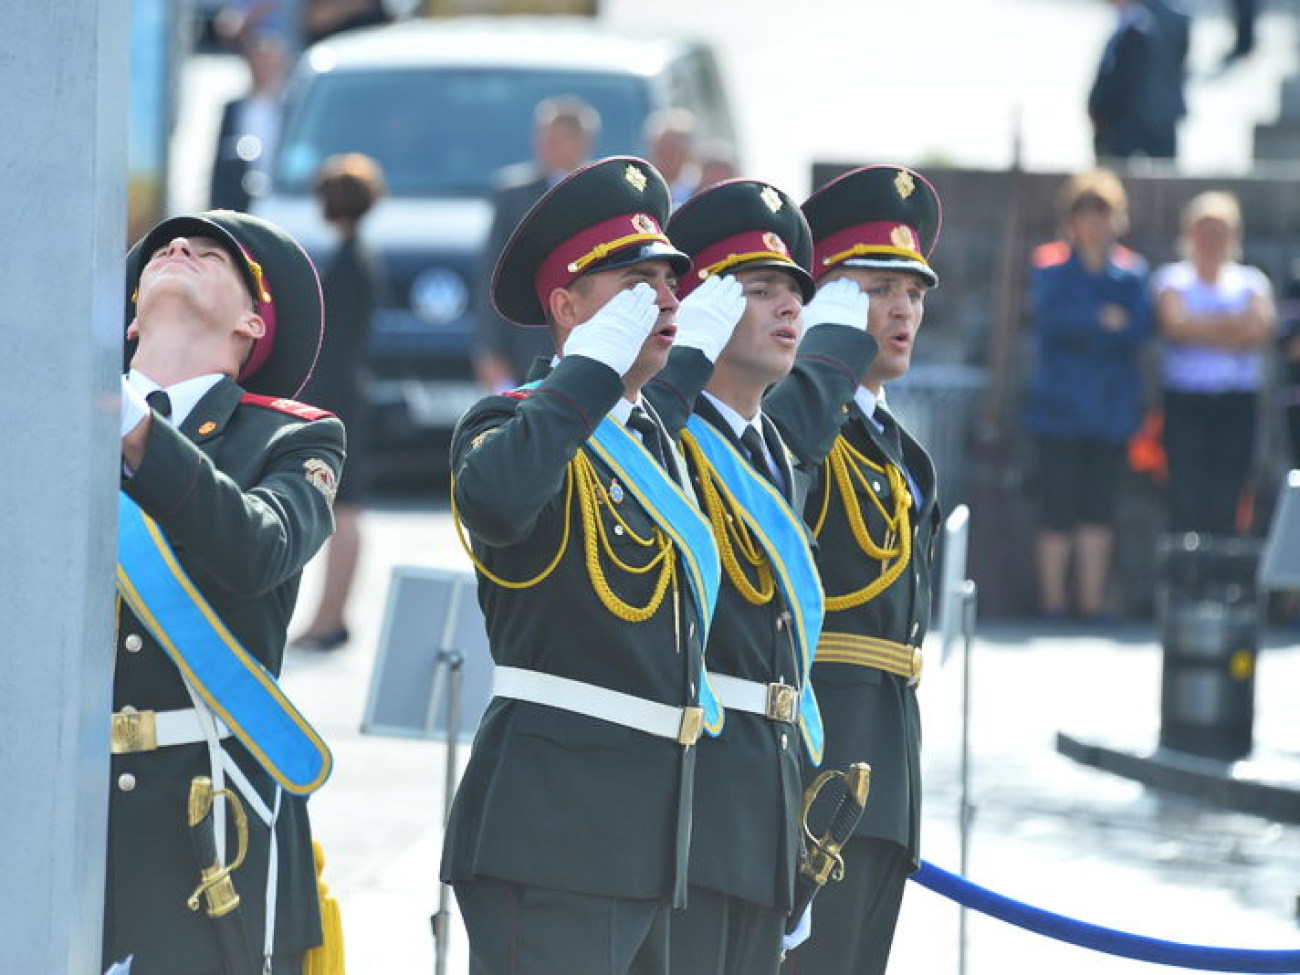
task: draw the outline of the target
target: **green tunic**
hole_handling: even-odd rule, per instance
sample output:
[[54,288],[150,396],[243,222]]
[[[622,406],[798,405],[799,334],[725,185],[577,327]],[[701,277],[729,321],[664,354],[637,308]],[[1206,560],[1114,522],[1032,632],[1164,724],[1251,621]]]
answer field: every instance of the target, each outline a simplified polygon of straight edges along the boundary
[[[337,418],[292,404],[277,409],[245,397],[234,381],[222,380],[200,400],[179,430],[155,417],[142,463],[121,487],[159,525],[190,578],[241,644],[275,675],[280,671],[287,627],[294,608],[302,568],[333,532],[331,497],[320,487],[322,463],[336,483],[344,458],[344,430]],[[213,970],[220,964],[211,920],[184,903],[200,878],[185,817],[191,777],[210,774],[207,745],[198,743],[112,757],[104,943],[105,965],[133,953],[135,975],[180,975]],[[320,923],[306,801],[285,795],[278,822],[279,872],[276,955],[297,955],[320,941]],[[132,613],[122,605],[117,628],[113,706],[164,711],[193,707],[175,666]],[[269,834],[250,812],[250,845],[247,860],[233,875],[252,944],[261,949]],[[235,739],[224,744],[265,800],[272,797],[272,781]]]

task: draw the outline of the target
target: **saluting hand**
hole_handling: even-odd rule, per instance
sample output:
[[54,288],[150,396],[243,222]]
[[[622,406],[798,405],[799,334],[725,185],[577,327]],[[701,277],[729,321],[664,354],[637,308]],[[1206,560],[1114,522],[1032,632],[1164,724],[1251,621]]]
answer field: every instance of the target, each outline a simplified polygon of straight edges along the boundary
[[643,282],[628,290],[620,291],[589,319],[574,328],[565,341],[563,352],[566,357],[576,355],[588,357],[609,366],[621,376],[625,375],[633,365],[646,338],[654,327],[659,315],[655,289]]
[[847,278],[838,278],[821,287],[804,309],[803,318],[806,328],[822,324],[837,324],[865,331],[868,325],[869,297],[854,280]]
[[732,276],[712,275],[682,301],[676,315],[677,333],[673,345],[698,349],[714,363],[746,310],[746,301],[741,283]]

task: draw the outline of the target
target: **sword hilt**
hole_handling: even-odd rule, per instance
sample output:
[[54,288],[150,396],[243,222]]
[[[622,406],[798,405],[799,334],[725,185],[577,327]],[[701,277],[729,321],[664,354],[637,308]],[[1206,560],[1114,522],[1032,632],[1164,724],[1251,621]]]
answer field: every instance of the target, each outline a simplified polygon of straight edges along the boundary
[[[858,762],[850,765],[846,771],[830,770],[820,773],[805,793],[802,814],[803,831],[808,844],[808,857],[800,866],[800,871],[819,887],[829,881],[838,881],[843,878],[844,866],[840,850],[851,836],[863,812],[869,792],[871,768],[867,763]],[[811,808],[825,787],[836,780],[843,782],[843,792],[836,806],[826,830],[819,836],[814,834],[808,821]]]
[[234,816],[236,831],[236,856],[231,864],[222,864],[215,851],[215,841],[211,853],[213,864],[200,870],[200,882],[185,902],[191,911],[199,911],[201,900],[206,901],[206,913],[211,917],[221,917],[235,910],[241,902],[230,875],[245,861],[248,845],[248,826],[246,813],[238,796],[228,789],[214,789],[211,780],[203,775],[192,779],[188,805],[188,823],[191,828],[200,828],[204,821],[210,819],[215,798],[219,796],[226,799]]

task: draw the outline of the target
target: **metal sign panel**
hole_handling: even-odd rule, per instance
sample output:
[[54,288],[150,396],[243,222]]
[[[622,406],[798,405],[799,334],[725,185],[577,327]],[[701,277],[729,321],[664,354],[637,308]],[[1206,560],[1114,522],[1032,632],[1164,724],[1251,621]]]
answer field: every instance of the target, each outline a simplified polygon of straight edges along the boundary
[[491,696],[492,664],[483,617],[476,599],[475,575],[464,571],[401,565],[393,567],[383,624],[361,730],[369,734],[447,741],[447,696],[450,677],[449,654],[461,655],[462,688],[457,740],[470,741]]
[[1280,590],[1300,588],[1300,470],[1293,470],[1288,473],[1280,491],[1266,541],[1258,572],[1258,584],[1263,588]]
[[964,504],[959,504],[945,520],[944,528],[941,573],[938,602],[940,613],[941,651],[940,662],[946,664],[958,640],[962,635],[963,596],[962,587],[967,579],[967,561],[969,526],[969,508]]

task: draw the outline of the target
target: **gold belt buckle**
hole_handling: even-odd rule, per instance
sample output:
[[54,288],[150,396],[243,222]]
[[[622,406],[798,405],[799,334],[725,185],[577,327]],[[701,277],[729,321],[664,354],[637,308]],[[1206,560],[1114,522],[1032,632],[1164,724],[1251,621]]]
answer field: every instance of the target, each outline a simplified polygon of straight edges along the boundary
[[703,732],[704,712],[702,707],[695,706],[682,708],[682,717],[677,740],[680,745],[689,746],[697,742]]
[[909,685],[914,687],[919,685],[923,668],[923,655],[921,647],[915,646],[911,648],[911,673],[908,681]]
[[765,716],[770,720],[788,723],[794,723],[797,703],[797,695],[793,686],[777,683],[772,683],[767,686],[767,698]]
[[155,750],[157,746],[157,738],[155,712],[151,710],[139,711],[132,707],[126,707],[112,715],[111,734],[111,754],[128,754]]

